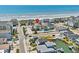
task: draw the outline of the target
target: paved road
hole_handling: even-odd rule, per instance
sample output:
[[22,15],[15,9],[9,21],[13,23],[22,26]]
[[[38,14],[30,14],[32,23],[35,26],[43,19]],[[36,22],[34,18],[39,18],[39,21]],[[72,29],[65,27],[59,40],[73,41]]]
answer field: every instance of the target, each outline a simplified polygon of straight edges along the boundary
[[20,24],[17,29],[18,33],[19,42],[20,52],[21,53],[25,53],[26,52],[25,49],[24,43],[25,44],[24,42],[25,38],[23,33],[23,29],[24,28],[20,27]]

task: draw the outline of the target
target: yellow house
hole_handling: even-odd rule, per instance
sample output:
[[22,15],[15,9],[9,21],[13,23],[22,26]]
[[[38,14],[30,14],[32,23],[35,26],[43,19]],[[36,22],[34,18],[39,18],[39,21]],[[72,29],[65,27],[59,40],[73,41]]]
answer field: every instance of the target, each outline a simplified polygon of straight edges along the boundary
[[74,45],[73,46],[79,49],[79,46],[74,42],[73,42],[66,37],[64,37],[63,40],[64,42],[70,45]]
[[47,36],[42,36],[43,39],[47,39],[48,41],[52,41],[54,38],[54,36],[50,35],[45,35]]
[[70,45],[73,45],[73,42],[66,37],[64,37],[63,40],[64,42]]

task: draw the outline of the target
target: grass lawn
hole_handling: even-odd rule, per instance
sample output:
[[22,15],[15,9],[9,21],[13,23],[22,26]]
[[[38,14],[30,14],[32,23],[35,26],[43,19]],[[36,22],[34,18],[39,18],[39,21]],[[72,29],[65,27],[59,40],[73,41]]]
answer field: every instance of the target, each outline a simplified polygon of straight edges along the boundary
[[57,40],[55,41],[57,48],[63,48],[64,49],[64,53],[73,53],[71,52],[73,51],[69,50],[68,45],[64,43],[64,42],[60,40]]

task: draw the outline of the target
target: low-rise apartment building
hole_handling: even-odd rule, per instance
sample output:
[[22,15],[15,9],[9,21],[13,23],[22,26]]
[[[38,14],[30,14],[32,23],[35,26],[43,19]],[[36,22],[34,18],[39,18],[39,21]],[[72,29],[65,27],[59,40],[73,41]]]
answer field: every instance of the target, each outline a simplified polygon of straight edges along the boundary
[[12,31],[13,26],[12,22],[8,21],[0,21],[0,38],[8,38],[6,39],[11,40],[12,36],[12,34],[11,36],[13,29]]

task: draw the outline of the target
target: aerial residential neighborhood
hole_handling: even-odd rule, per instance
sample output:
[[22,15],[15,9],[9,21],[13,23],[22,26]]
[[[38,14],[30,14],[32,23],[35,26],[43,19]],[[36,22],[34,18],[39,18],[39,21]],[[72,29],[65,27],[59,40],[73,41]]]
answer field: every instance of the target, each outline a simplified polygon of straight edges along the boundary
[[79,6],[75,6],[71,5],[67,6],[63,5],[49,5],[51,6],[47,5],[46,6],[42,5],[32,5],[34,6],[30,5],[10,5],[6,6],[6,5],[3,6],[4,5],[0,6],[0,53],[79,53],[79,11],[78,13],[79,9]]
[[0,53],[79,53],[79,16],[68,16],[70,17],[56,18],[50,18],[52,19],[46,18],[40,18],[28,19],[20,20],[16,19],[12,19],[9,21],[0,21]]

